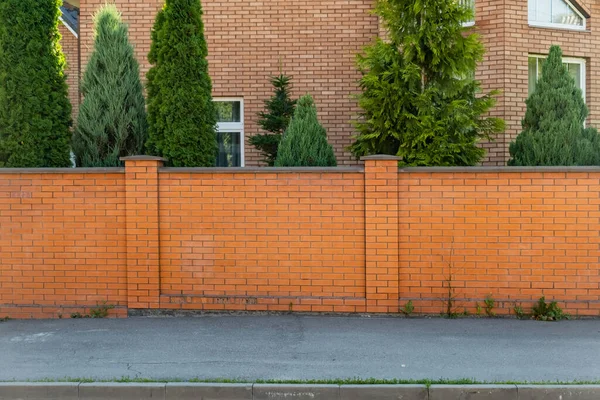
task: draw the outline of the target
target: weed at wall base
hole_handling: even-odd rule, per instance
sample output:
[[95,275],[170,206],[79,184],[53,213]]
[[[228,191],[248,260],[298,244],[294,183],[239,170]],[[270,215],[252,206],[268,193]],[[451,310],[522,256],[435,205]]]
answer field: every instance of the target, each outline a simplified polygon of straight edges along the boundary
[[95,319],[108,317],[110,310],[115,308],[115,306],[109,303],[108,305],[106,301],[100,304],[99,304],[97,308],[90,308],[89,314],[82,314],[79,312],[75,312],[71,314],[71,319],[87,318],[91,318]]
[[533,308],[533,319],[540,321],[558,321],[571,318],[569,314],[564,313],[562,309],[558,305],[556,301],[552,301],[549,305],[545,300],[545,295],[539,299],[537,304]]
[[514,304],[516,305],[513,307],[513,311],[518,319],[524,319],[526,315],[525,316],[525,312],[521,305]]
[[412,300],[409,300],[400,311],[407,317],[409,317],[414,311],[414,306]]
[[495,301],[491,295],[491,294],[484,299],[485,309],[486,315],[489,317],[495,317],[496,315],[494,311],[493,310],[495,306]]

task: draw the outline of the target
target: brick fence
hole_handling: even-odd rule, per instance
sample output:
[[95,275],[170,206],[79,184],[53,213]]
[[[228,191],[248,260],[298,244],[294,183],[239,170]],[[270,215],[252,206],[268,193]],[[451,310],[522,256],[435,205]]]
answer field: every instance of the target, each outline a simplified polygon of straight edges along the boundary
[[411,300],[417,313],[438,314],[445,310],[448,297],[454,298],[455,310],[474,312],[488,294],[495,298],[497,314],[508,314],[517,303],[527,311],[540,296],[557,301],[570,313],[581,316],[600,316],[600,168],[493,168],[397,169],[395,158],[377,156],[366,158],[364,168],[298,169],[185,169],[163,168],[159,157],[128,157],[125,169],[0,170],[0,317],[31,318],[67,316],[73,312],[86,312],[104,302],[115,305],[112,316],[126,316],[128,311],[142,309],[307,311],[314,312],[397,312]]

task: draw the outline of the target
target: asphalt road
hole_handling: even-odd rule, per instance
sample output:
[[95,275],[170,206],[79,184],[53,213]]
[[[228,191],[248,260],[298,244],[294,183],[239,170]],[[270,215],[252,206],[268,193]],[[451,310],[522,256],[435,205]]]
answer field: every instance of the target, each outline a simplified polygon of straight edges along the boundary
[[471,378],[488,381],[545,381],[600,380],[600,320],[567,321],[555,323],[498,319],[410,319],[371,317],[254,316],[208,316],[192,318],[131,318],[124,320],[98,320],[80,319],[12,321],[0,323],[0,380],[30,380],[74,378],[115,379],[123,376],[162,379],[220,378],[257,379],[318,379],[349,378],[448,379]]

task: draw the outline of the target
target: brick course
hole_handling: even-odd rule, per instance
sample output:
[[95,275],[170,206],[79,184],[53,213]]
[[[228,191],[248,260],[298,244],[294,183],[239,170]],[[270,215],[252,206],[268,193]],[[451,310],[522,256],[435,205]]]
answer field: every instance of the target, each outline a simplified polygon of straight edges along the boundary
[[516,303],[529,310],[531,303],[544,295],[577,316],[600,316],[600,170],[596,168],[555,169],[410,169],[398,171],[394,159],[366,159],[364,169],[164,169],[159,158],[127,158],[125,170],[0,170],[0,314],[16,318],[56,317],[76,311],[83,312],[105,301],[117,306],[111,316],[125,316],[130,309],[311,311],[316,312],[397,312],[407,301],[413,301],[416,313],[437,314],[443,311],[449,276],[455,293],[457,310],[474,312],[488,294],[496,299],[498,314],[508,314]]

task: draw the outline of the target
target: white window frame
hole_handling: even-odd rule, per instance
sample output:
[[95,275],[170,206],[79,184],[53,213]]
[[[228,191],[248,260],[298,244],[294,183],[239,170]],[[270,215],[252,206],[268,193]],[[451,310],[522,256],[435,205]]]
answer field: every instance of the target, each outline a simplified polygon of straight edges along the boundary
[[[569,30],[584,31],[586,30],[587,19],[573,4],[570,0],[563,0],[581,19],[582,17],[583,24],[582,26],[574,25],[553,23],[541,22],[533,21],[529,19],[529,9],[528,12],[528,22],[529,26],[534,27],[548,28],[557,29]],[[529,7],[529,0],[528,1],[528,9]]]
[[476,0],[458,0],[459,2],[460,3],[464,5],[464,3],[469,2],[471,2],[473,6],[473,20],[465,22],[462,23],[463,27],[471,27],[475,26],[475,18],[476,18],[475,14]]
[[[584,102],[586,104],[586,88],[587,84],[586,67],[586,59],[582,58],[564,57],[562,59],[563,64],[579,64],[581,69],[581,73],[582,85],[581,89]],[[547,55],[533,54],[529,54],[528,58],[544,59],[548,57]],[[539,63],[536,63],[536,77],[539,76]]]
[[214,97],[213,102],[240,102],[240,122],[217,122],[217,131],[222,133],[233,132],[240,132],[240,166],[245,168],[245,144],[244,115],[244,99],[236,97]]

